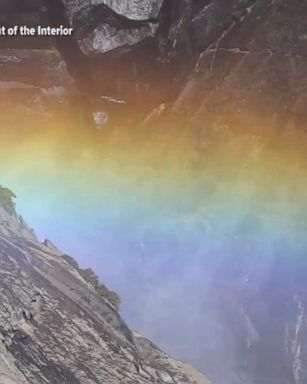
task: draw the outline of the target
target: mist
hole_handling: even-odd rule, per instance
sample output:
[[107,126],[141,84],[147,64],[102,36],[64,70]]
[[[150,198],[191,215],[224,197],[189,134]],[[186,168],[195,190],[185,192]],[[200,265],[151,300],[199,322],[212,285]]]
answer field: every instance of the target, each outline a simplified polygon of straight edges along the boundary
[[[166,194],[162,186],[158,192],[154,180],[146,179],[147,188],[124,188],[114,201],[111,191],[115,188],[115,184],[108,184],[97,193],[78,191],[74,184],[56,187],[47,195],[38,183],[22,186],[15,181],[18,198],[18,210],[34,228],[42,242],[46,236],[63,252],[76,258],[82,267],[91,267],[96,271],[102,281],[119,294],[122,300],[121,314],[131,328],[149,338],[173,356],[190,363],[218,383],[236,383],[238,371],[242,371],[242,366],[254,358],[254,347],[258,344],[263,332],[269,332],[270,346],[274,349],[274,333],[283,327],[283,319],[279,312],[284,300],[290,300],[297,285],[298,271],[306,268],[302,262],[296,265],[290,260],[299,260],[304,252],[305,237],[299,226],[299,212],[295,217],[289,217],[287,204],[291,191],[275,194],[275,200],[259,202],[260,197],[256,185],[248,184],[244,189],[240,183],[230,188],[221,182],[214,186],[203,183],[201,193],[198,182],[188,187],[189,193],[183,195],[178,192],[180,199]],[[280,324],[270,323],[273,315],[278,313]],[[290,278],[287,274],[289,267],[293,269]],[[15,183],[11,178],[10,185]]]

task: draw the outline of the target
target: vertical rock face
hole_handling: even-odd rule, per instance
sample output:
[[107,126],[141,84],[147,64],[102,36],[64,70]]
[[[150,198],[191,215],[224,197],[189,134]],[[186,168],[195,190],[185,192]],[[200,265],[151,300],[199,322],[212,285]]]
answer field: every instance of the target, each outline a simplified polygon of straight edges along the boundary
[[[149,0],[145,1],[139,0],[134,0],[130,1],[126,0],[122,1],[116,0],[105,0],[104,3],[118,13],[126,16],[131,19],[140,20],[144,20],[154,18],[158,16],[160,8],[162,4],[163,0]],[[100,1],[98,0],[95,2],[97,3]]]
[[158,16],[159,11],[162,4],[163,0],[146,1],[140,0],[130,0],[132,1],[124,0],[123,1],[117,0],[89,0],[85,1],[71,0],[63,0],[65,5],[67,9],[67,12],[71,20],[80,12],[85,9],[89,9],[92,7],[99,5],[105,5],[118,14],[126,17],[133,20],[145,20],[154,18]]
[[[306,51],[305,20],[302,15],[307,11],[307,2],[271,1],[258,1],[234,2],[211,1],[196,15],[190,31],[196,28],[195,39],[189,31],[188,39],[196,58],[189,77],[175,101],[171,106],[172,114],[177,114],[181,117],[175,121],[182,132],[193,128],[197,134],[195,145],[200,157],[208,151],[215,151],[221,141],[241,140],[246,143],[254,141],[253,150],[256,158],[269,140],[269,146],[274,146],[273,138],[294,134],[294,128],[303,135],[306,125]],[[306,289],[301,277],[306,273],[306,266],[301,259],[291,270],[286,260],[294,257],[281,240],[273,266],[269,271],[257,270],[247,255],[241,258],[236,272],[232,277],[233,260],[239,257],[229,249],[229,253],[234,255],[232,261],[217,268],[214,273],[218,281],[231,281],[230,286],[224,285],[221,290],[214,284],[214,295],[206,307],[207,313],[216,313],[221,328],[227,330],[225,336],[226,341],[219,346],[213,345],[210,356],[205,363],[209,373],[220,383],[266,383],[304,383],[306,379]],[[264,255],[259,254],[259,265],[268,265]],[[171,49],[169,54],[178,55],[180,45]],[[218,362],[222,354],[225,363],[222,368]],[[211,333],[218,332],[219,327],[212,326]],[[246,280],[239,281],[238,276],[246,276]],[[247,272],[251,267],[253,278]],[[176,34],[183,32],[177,27]],[[301,238],[296,244],[303,244]],[[225,158],[220,154],[220,162]],[[201,35],[202,41],[196,41]],[[289,167],[294,166],[289,160]],[[237,162],[239,168],[243,163]],[[251,137],[256,134],[257,140]],[[248,172],[254,171],[247,167]]]
[[116,296],[103,285],[97,285],[97,279],[92,271],[80,269],[72,258],[62,256],[50,242],[39,243],[33,233],[15,212],[12,191],[0,187],[0,294],[1,298],[0,311],[0,383],[5,384],[39,384],[43,382],[53,384],[75,383],[92,384],[104,382],[112,384],[127,383],[148,383],[207,384],[208,380],[188,366],[172,359],[144,338],[131,332],[118,314]]
[[[75,30],[74,39],[27,38],[1,39],[2,53],[0,57],[5,70],[1,74],[0,92],[6,96],[19,95],[41,108],[50,109],[52,103],[75,102],[76,90],[84,94],[84,101],[89,100],[86,113],[91,116],[95,113],[103,113],[108,117],[103,124],[119,123],[123,115],[125,124],[138,124],[163,103],[173,106],[175,111],[185,111],[200,119],[208,112],[216,113],[217,99],[232,97],[232,104],[228,103],[220,107],[236,116],[241,108],[252,109],[256,114],[260,111],[276,119],[287,113],[292,115],[294,120],[302,121],[305,115],[304,106],[305,85],[300,80],[304,74],[306,48],[303,16],[307,10],[304,2],[254,0],[212,1],[205,0],[197,1],[174,0],[166,1],[97,1],[57,0],[51,3],[44,0],[4,2],[0,4],[0,18],[3,25],[22,24],[33,26],[40,24],[73,25]],[[44,64],[45,74],[39,68],[36,76],[26,75],[24,68],[32,66],[31,57],[35,66],[38,60]],[[27,76],[27,81],[8,69],[8,65]],[[19,48],[28,49],[26,53],[19,52]],[[116,100],[125,101],[119,104]]]
[[[232,267],[229,263],[220,267],[216,279],[230,282],[219,289],[214,283],[212,296],[205,305],[206,311],[210,319],[213,313],[216,319],[216,324],[209,324],[210,333],[218,335],[219,329],[222,331],[223,337],[221,341],[219,337],[208,337],[207,341],[210,346],[211,355],[204,355],[202,360],[207,369],[210,376],[214,378],[214,382],[225,383],[280,383],[285,384],[304,383],[306,379],[306,292],[302,291],[302,284],[300,274],[296,271],[285,271],[284,261],[279,259],[274,266],[274,271],[264,278],[265,274],[248,278],[244,281],[239,281],[238,275],[231,277],[230,271]],[[241,262],[246,266],[239,267],[237,273],[242,276],[246,274],[252,263],[246,260]],[[214,345],[217,339],[220,345]],[[260,272],[254,269],[256,275]],[[265,266],[265,259],[261,262]],[[225,363],[221,365],[219,359]],[[290,279],[293,283],[289,284]]]
[[[204,147],[213,152],[221,139],[239,133],[253,149],[251,156],[256,156],[264,141],[263,137],[253,136],[260,115],[265,137],[268,127],[274,127],[281,135],[293,126],[304,132],[306,123],[306,69],[307,45],[306,24],[307,4],[305,0],[162,0],[142,1],[15,0],[0,2],[0,19],[2,24],[25,23],[32,25],[48,23],[74,25],[74,39],[1,39],[0,60],[0,102],[17,105],[16,100],[31,113],[35,110],[48,116],[55,107],[84,103],[83,112],[100,128],[108,124],[121,127],[138,126],[142,132],[163,130],[171,124],[176,127],[175,138],[188,130],[195,132],[196,157],[202,159]],[[1,365],[0,377],[12,383],[58,383],[133,382],[190,383],[183,375],[191,369],[180,367],[141,337],[130,333],[120,318],[113,301],[99,295],[84,279],[76,267],[72,266],[50,246],[39,244],[33,233],[15,212],[9,191],[3,189],[0,195],[1,269],[0,276],[3,288]],[[302,287],[307,268],[291,271],[291,285],[284,289],[286,257],[281,257],[272,276],[263,281],[260,270],[255,280],[237,280],[237,274],[231,275],[231,262],[214,271],[219,282],[225,275],[235,283],[229,287],[215,285],[206,310],[216,313],[226,331],[225,343],[220,347],[213,344],[210,352],[202,355],[202,364],[220,384],[305,384],[307,379],[306,292]],[[242,259],[238,274],[243,276],[253,267]],[[211,327],[208,333],[221,332],[219,327]],[[52,371],[57,377],[51,379]]]
[[[301,123],[305,120],[305,105],[306,91],[301,79],[305,77],[306,51],[306,38],[304,30],[306,23],[301,17],[306,11],[306,5],[304,1],[299,3],[283,1],[251,1],[243,7],[225,13],[223,23],[216,27],[215,33],[207,31],[205,37],[210,36],[208,43],[199,54],[193,73],[180,95],[175,106],[177,111],[187,108],[192,115],[200,120],[206,115],[224,115],[229,121],[229,117],[240,121],[240,114],[250,110],[254,115],[261,115],[269,124],[284,125],[291,119]],[[208,17],[211,11],[204,12]]]

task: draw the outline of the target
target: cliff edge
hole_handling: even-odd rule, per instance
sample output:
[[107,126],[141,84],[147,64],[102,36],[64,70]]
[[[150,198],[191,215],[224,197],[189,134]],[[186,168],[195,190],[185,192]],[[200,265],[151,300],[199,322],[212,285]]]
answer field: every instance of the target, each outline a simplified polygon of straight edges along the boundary
[[186,364],[174,360],[143,337],[132,333],[118,313],[119,297],[98,281],[93,271],[81,269],[71,257],[62,254],[48,241],[40,243],[33,232],[15,211],[14,193],[0,186],[0,380],[0,384],[95,384],[101,383],[114,384],[125,383],[141,384],[145,383],[176,384],[208,384],[207,379]]

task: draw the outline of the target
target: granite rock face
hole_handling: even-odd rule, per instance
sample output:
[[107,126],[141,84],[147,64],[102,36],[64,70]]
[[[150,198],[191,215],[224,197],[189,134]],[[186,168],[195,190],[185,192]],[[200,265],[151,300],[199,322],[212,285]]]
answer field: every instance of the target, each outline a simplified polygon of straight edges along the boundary
[[[79,8],[78,4],[70,3],[65,5],[69,15],[75,9],[73,22],[78,43],[85,55],[94,55],[96,62],[103,64],[105,76],[93,69],[92,76],[104,84],[104,89],[95,84],[95,92],[127,100],[127,106],[111,104],[107,102],[101,103],[103,108],[109,109],[112,122],[112,110],[119,112],[124,109],[130,112],[133,125],[138,121],[143,121],[152,111],[163,103],[174,107],[173,112],[182,112],[187,116],[199,117],[200,122],[209,109],[210,114],[229,112],[235,115],[239,109],[250,109],[255,113],[265,113],[269,116],[292,113],[298,118],[303,115],[302,106],[304,102],[291,100],[304,91],[300,80],[304,66],[304,21],[301,17],[305,10],[305,4],[288,3],[284,1],[273,2],[248,0],[218,1],[188,1],[181,0],[159,2],[159,11],[154,14],[155,19],[149,19],[152,15],[148,13],[143,15],[144,19],[140,20],[137,12],[132,18],[133,6],[128,12],[123,5],[120,10],[107,2]],[[220,99],[228,99],[232,98],[232,106],[226,103],[224,109],[221,105]],[[132,105],[140,100],[142,104],[142,110],[136,111]],[[271,95],[270,103],[261,96]],[[109,78],[116,78],[116,83],[109,84]],[[287,79],[291,70],[291,85]],[[220,106],[217,112],[216,103]],[[295,89],[303,91],[297,93]]]
[[92,8],[98,5],[105,5],[112,10],[118,14],[126,17],[133,20],[145,20],[153,18],[158,16],[159,11],[162,4],[163,0],[149,0],[145,1],[141,0],[130,0],[132,1],[124,0],[123,1],[117,0],[89,0],[85,1],[75,0],[63,0],[69,16],[70,20],[73,20],[74,17],[83,10]]
[[[29,113],[33,113],[32,105],[48,114],[54,106],[81,104],[85,107],[81,110],[99,128],[109,125],[122,128],[138,126],[141,132],[165,132],[171,124],[176,127],[176,137],[188,130],[195,132],[195,145],[200,159],[205,148],[214,149],[220,138],[230,136],[244,126],[240,136],[249,135],[245,142],[256,152],[262,145],[263,137],[253,137],[254,124],[261,115],[264,136],[269,125],[282,132],[293,126],[304,131],[306,119],[307,2],[300,0],[193,0],[140,1],[11,0],[0,3],[2,25],[22,22],[32,25],[43,23],[74,25],[74,39],[29,39],[1,40],[0,63],[0,101],[4,103],[11,98],[16,106],[16,95],[21,95],[21,106],[27,100]],[[233,292],[227,287],[215,291],[207,308],[224,319],[223,328],[228,329],[229,347],[212,345],[210,354],[203,354],[201,362],[219,384],[305,384],[307,375],[306,358],[306,294],[294,286],[286,292],[282,289],[283,267],[276,268],[276,279],[268,279],[260,293],[258,281],[246,285],[232,277],[237,285]],[[91,324],[84,320],[84,313],[93,311],[93,307],[86,303],[87,297],[95,296],[75,268],[66,264],[55,251],[38,244],[32,231],[26,228],[18,216],[10,213],[11,208],[1,210],[0,231],[12,248],[17,246],[31,256],[33,261],[27,264],[22,256],[14,262],[3,254],[3,278],[16,280],[20,270],[31,274],[24,277],[26,289],[34,295],[37,287],[29,289],[29,281],[43,282],[43,298],[51,303],[41,315],[24,327],[33,326],[37,340],[26,336],[23,343],[13,338],[3,350],[3,359],[15,375],[19,372],[31,380],[40,350],[44,353],[42,375],[48,378],[51,364],[57,364],[59,382],[69,382],[69,374],[82,374],[74,371],[81,356],[56,350],[56,355],[49,359],[59,325],[68,320],[50,309],[62,305],[62,294],[70,306],[64,310],[75,315],[70,326],[74,331],[88,332],[89,327],[95,351],[102,331],[96,327],[98,313],[91,316]],[[152,347],[140,337],[125,332],[119,324],[118,339],[122,349],[118,352],[108,352],[109,346],[102,347],[109,359],[131,368],[131,383],[140,378],[133,369],[137,349],[141,348],[143,358]],[[51,265],[66,276],[69,267],[69,286],[55,290],[52,276],[45,276]],[[14,292],[12,312],[20,310],[18,302],[31,302],[31,296],[18,301]],[[44,346],[44,322],[56,325],[46,337],[48,346]],[[215,271],[217,277],[230,272],[231,264]],[[110,323],[123,324],[113,308]],[[103,370],[93,358],[94,374]],[[295,280],[303,279],[305,271],[296,271]],[[25,350],[28,361],[19,360],[21,350]],[[63,341],[72,335],[63,327]],[[74,340],[79,350],[83,342],[78,336]],[[30,373],[25,371],[29,360],[34,367]],[[246,266],[242,263],[239,269],[244,275]],[[17,274],[9,275],[13,264]],[[66,373],[66,358],[71,370]],[[87,382],[96,382],[89,374]],[[31,75],[34,64],[36,76]],[[213,327],[209,332],[220,332]],[[19,286],[18,292],[25,289]]]
[[121,318],[107,288],[98,289],[88,277],[93,275],[80,270],[72,258],[64,257],[48,240],[40,244],[34,234],[15,212],[12,192],[1,187],[0,192],[0,294],[1,298],[0,311],[0,383],[5,384],[39,384],[44,383],[57,384],[92,384],[104,382],[111,384],[127,383],[194,384],[209,384],[207,380],[190,366],[172,359],[144,338],[131,332]]
[[[141,123],[155,109],[165,103],[174,113],[183,112],[187,116],[200,120],[208,113],[212,116],[226,112],[237,118],[242,109],[264,114],[274,123],[282,122],[285,115],[291,115],[294,123],[303,121],[305,114],[305,93],[304,82],[300,81],[305,72],[306,48],[305,23],[306,3],[297,1],[238,0],[226,1],[221,0],[115,1],[111,0],[99,1],[56,0],[52,2],[41,0],[14,1],[5,1],[0,4],[0,19],[3,25],[24,24],[31,26],[42,24],[74,26],[74,38],[1,38],[1,49],[13,49],[11,54],[3,50],[2,66],[9,63],[16,68],[24,67],[24,55],[15,49],[28,49],[28,57],[33,56],[34,66],[40,54],[46,70],[45,78],[29,76],[20,84],[17,74],[1,75],[0,80],[10,83],[1,83],[0,91],[5,94],[14,92],[18,94],[31,93],[32,104],[38,103],[41,109],[50,109],[50,104],[63,105],[63,101],[74,104],[76,99],[85,105],[83,111],[94,124],[93,114],[100,113],[107,116],[103,124],[115,124],[135,125]],[[124,100],[122,104],[113,100]],[[49,55],[49,61],[44,60]],[[221,99],[228,101],[221,103]]]
[[[174,106],[175,111],[187,113],[195,118],[195,122],[199,121],[205,117],[224,116],[225,120],[233,119],[236,125],[243,120],[243,112],[260,116],[266,123],[284,127],[289,123],[302,125],[306,119],[306,114],[304,106],[306,102],[306,91],[303,79],[306,75],[305,69],[306,63],[306,22],[302,16],[307,10],[306,2],[270,1],[259,1],[229,2],[229,8],[218,6],[218,2],[211,2],[202,16],[202,25],[212,26],[197,35],[203,37],[206,44],[197,51],[197,59],[190,77],[180,94]],[[210,24],[208,19],[220,21]]]

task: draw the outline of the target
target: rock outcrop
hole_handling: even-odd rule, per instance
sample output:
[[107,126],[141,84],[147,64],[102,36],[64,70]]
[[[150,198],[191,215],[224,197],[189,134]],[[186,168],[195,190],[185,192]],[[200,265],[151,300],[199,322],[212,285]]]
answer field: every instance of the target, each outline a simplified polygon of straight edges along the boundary
[[118,313],[118,300],[105,286],[97,284],[97,277],[89,270],[81,270],[72,258],[62,256],[48,240],[43,243],[38,242],[33,232],[15,212],[13,201],[14,195],[10,190],[1,187],[0,192],[0,362],[0,384],[65,384],[125,383],[196,384],[209,384],[206,379],[186,364],[173,360],[144,338],[131,332]]

